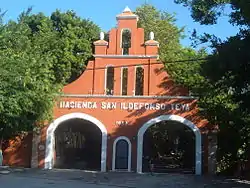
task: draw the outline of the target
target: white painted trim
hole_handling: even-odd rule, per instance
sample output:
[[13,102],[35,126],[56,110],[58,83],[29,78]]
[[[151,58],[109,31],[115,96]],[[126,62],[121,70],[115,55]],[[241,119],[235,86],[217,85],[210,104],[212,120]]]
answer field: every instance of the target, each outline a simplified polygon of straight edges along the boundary
[[150,42],[152,41],[148,42],[149,41],[145,42],[145,46],[155,46],[159,47],[159,42],[155,41],[153,42],[155,43]]
[[152,58],[157,59],[160,57],[157,55],[108,55],[102,54],[104,55],[94,55],[95,58],[110,58],[125,59],[147,59]]
[[118,20],[125,19],[137,19],[138,20],[139,19],[137,15],[131,14],[133,15],[125,15],[127,16],[123,15],[120,15],[116,16],[117,21]]
[[100,40],[93,43],[95,44],[93,45],[98,46],[108,46],[108,42],[103,40],[101,42]]
[[55,133],[56,128],[63,122],[72,119],[83,119],[91,122],[94,124],[101,130],[102,134],[101,156],[101,171],[104,172],[106,171],[107,150],[107,132],[106,128],[103,123],[102,123],[97,119],[87,114],[81,113],[70,113],[72,114],[67,114],[60,117],[53,121],[49,126],[47,130],[46,139],[46,145],[45,164],[45,169],[52,169],[53,167],[54,161]]
[[132,145],[130,141],[127,137],[123,136],[119,136],[121,137],[116,138],[113,144],[113,150],[112,165],[112,171],[115,171],[116,170],[115,166],[116,154],[116,148],[117,142],[121,140],[125,140],[128,144],[128,172],[131,172],[131,157]]
[[190,121],[180,116],[176,115],[163,115],[152,119],[147,122],[139,129],[137,137],[137,171],[138,173],[142,173],[142,166],[143,146],[143,140],[144,134],[149,127],[153,125],[162,121],[174,121],[179,122],[185,125],[191,129],[194,132],[195,136],[195,150],[196,154],[195,165],[195,174],[197,175],[201,175],[202,159],[202,150],[201,133],[198,127],[195,125]]
[[0,150],[0,167],[3,166],[3,156],[2,147]]
[[165,95],[159,96],[146,96],[148,95],[141,96],[123,95],[111,95],[113,96],[107,95],[93,95],[77,94],[62,94],[61,97],[65,97],[86,98],[131,98],[138,99],[142,98],[143,99],[188,99],[186,100],[195,99],[199,99],[198,97],[188,96],[169,96]]

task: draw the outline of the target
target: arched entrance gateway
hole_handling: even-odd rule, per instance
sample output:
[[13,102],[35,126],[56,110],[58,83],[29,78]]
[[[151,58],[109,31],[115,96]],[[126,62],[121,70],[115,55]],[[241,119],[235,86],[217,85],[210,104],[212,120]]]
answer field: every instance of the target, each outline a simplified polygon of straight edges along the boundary
[[62,168],[73,168],[86,169],[106,171],[106,165],[107,135],[107,131],[104,125],[100,121],[93,117],[89,115],[82,113],[72,113],[60,117],[50,124],[47,130],[46,143],[45,169],[52,169],[53,167]]
[[[141,173],[146,170],[145,166],[148,160],[153,161],[153,164],[159,165],[159,160],[152,154],[156,151],[152,151],[155,147],[144,141],[145,137],[148,136],[147,131],[150,127],[159,125],[160,122],[171,122],[169,123],[163,123],[162,125],[166,126],[166,132],[170,132],[166,137],[167,141],[165,146],[165,150],[163,149],[164,156],[163,157],[163,166],[160,168],[165,168],[173,170],[176,168],[179,172],[181,169],[186,170],[185,167],[192,171],[192,164],[196,173],[194,174],[201,175],[201,169],[201,135],[200,131],[193,123],[186,119],[182,117],[175,115],[163,115],[150,120],[143,125],[139,130],[137,137],[137,172]],[[184,147],[180,148],[180,144],[177,143],[184,143]],[[161,153],[158,149],[157,154]],[[189,130],[192,130],[192,134]],[[182,137],[182,140],[178,139]],[[174,121],[175,123],[170,124]],[[189,137],[187,140],[187,136]],[[188,160],[188,162],[184,162]]]

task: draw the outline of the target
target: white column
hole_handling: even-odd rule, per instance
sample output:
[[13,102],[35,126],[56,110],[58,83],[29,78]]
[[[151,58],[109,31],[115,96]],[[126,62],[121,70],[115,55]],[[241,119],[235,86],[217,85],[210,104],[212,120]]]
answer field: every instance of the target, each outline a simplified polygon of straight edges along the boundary
[[3,164],[3,158],[2,149],[0,147],[0,166],[4,165]]

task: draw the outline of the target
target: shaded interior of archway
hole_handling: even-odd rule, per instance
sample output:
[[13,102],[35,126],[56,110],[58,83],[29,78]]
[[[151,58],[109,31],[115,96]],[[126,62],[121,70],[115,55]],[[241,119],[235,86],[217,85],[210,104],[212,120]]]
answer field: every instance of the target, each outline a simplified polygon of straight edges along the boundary
[[153,125],[145,132],[143,140],[143,172],[147,172],[151,171],[161,173],[177,172],[180,173],[195,173],[195,134],[190,128],[183,124],[178,122],[172,121],[163,121]]
[[95,170],[101,170],[101,154],[102,134],[101,130],[93,123],[86,120],[80,119],[71,119],[73,120],[68,120],[64,122],[59,125],[55,132],[55,168],[70,169]]

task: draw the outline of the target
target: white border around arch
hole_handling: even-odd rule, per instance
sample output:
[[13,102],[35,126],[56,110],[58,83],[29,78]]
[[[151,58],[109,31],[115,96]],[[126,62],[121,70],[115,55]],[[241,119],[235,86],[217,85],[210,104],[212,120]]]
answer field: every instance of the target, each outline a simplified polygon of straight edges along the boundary
[[56,129],[62,122],[72,119],[83,119],[91,122],[94,124],[101,130],[102,134],[101,156],[101,171],[104,172],[106,171],[107,150],[107,131],[105,127],[100,121],[93,117],[87,114],[81,113],[71,113],[62,116],[53,121],[49,126],[47,130],[46,139],[46,147],[45,160],[45,164],[44,168],[47,169],[51,169],[53,168],[54,158],[55,139],[55,135],[54,133]]
[[128,138],[124,136],[119,136],[121,137],[116,138],[113,144],[113,149],[112,164],[112,171],[118,170],[115,168],[116,154],[116,148],[117,142],[121,140],[125,140],[128,144],[128,170],[127,168],[128,172],[131,172],[131,151],[132,147],[131,142]]
[[143,146],[143,140],[144,134],[148,128],[156,123],[163,121],[174,121],[179,122],[185,125],[190,128],[194,132],[195,136],[195,154],[196,152],[195,161],[195,174],[197,175],[201,175],[202,157],[201,134],[200,129],[190,121],[180,116],[176,115],[162,115],[158,117],[152,119],[147,122],[139,129],[137,137],[137,171],[138,173],[142,173],[142,166]]

